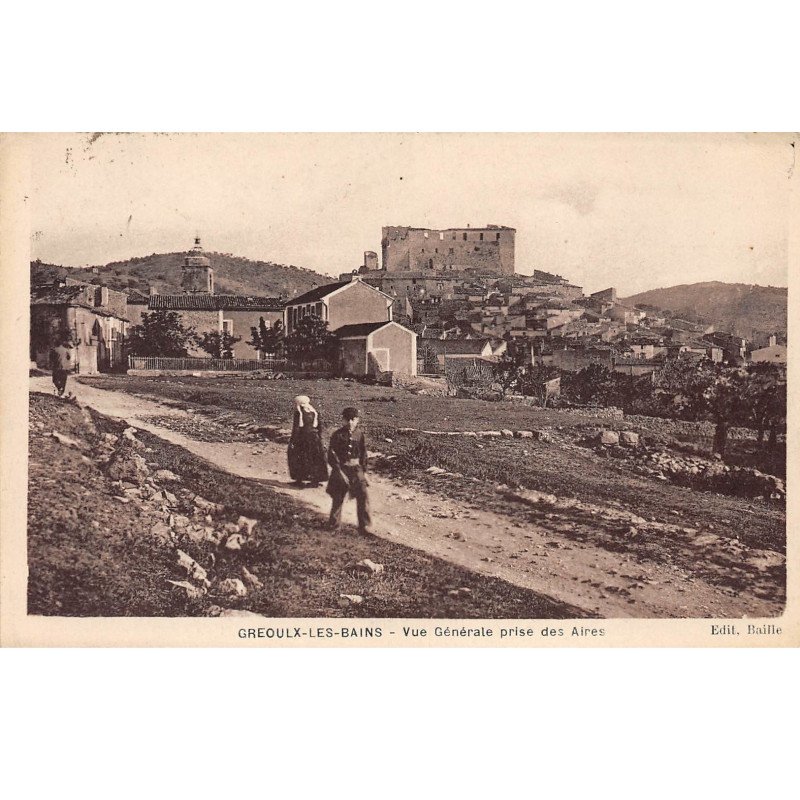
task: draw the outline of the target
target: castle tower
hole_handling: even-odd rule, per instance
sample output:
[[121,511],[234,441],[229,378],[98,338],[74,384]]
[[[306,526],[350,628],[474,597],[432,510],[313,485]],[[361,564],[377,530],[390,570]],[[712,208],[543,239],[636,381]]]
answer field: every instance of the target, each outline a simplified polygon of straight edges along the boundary
[[182,287],[185,293],[199,293],[214,294],[214,275],[208,258],[204,253],[199,237],[195,237],[195,243],[189,255],[185,257],[184,263],[182,267]]

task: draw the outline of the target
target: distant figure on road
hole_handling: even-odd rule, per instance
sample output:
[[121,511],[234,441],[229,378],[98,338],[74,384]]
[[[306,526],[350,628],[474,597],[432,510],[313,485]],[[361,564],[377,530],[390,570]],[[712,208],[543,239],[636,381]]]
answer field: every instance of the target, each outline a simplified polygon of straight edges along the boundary
[[342,416],[346,424],[335,431],[331,438],[328,453],[328,462],[332,469],[326,492],[332,496],[332,505],[329,522],[331,530],[337,530],[341,523],[341,514],[344,501],[348,495],[356,499],[359,533],[368,534],[371,521],[366,477],[367,453],[363,431],[359,429],[360,413],[356,408],[348,407],[343,410]]
[[68,376],[68,372],[62,363],[61,357],[57,351],[51,349],[50,358],[50,362],[52,373],[52,378],[56,393],[59,397],[63,397],[66,387]]
[[322,441],[322,424],[320,416],[312,405],[309,396],[299,395],[294,400],[293,428],[288,449],[288,465],[291,478],[301,487],[306,480],[313,486],[317,486],[328,477],[328,473]]

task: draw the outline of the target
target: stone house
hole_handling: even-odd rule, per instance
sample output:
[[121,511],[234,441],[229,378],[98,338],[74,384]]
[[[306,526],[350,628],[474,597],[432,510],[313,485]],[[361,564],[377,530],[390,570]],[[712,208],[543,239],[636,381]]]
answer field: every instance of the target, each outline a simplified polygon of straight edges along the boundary
[[751,354],[751,361],[755,363],[766,363],[787,364],[787,346],[783,344],[777,344],[777,338],[774,334],[769,337],[769,344],[765,347],[753,350]]
[[417,375],[417,336],[415,332],[393,321],[378,321],[343,325],[336,329],[336,334],[340,342],[340,369],[342,374],[357,377],[367,376],[377,377],[384,372],[411,375]]
[[324,285],[313,289],[287,301],[284,307],[284,324],[287,335],[292,333],[300,319],[308,315],[315,315],[328,323],[328,329],[333,332],[345,325],[391,321],[394,299],[390,296],[361,280],[358,275],[354,275],[351,280]]
[[[146,306],[136,305],[140,311],[175,311],[179,313],[184,325],[193,327],[199,335],[208,332],[227,333],[242,339],[233,346],[233,357],[244,359],[262,359],[262,354],[248,343],[251,336],[251,328],[258,328],[261,320],[270,328],[283,319],[283,304],[279,298],[271,297],[187,293],[178,295],[151,295]],[[195,357],[208,357],[208,353],[193,344],[189,349],[189,355]]]
[[40,368],[50,369],[50,351],[57,350],[63,365],[80,374],[95,374],[124,368],[123,346],[128,324],[126,295],[102,285],[89,284],[66,278],[47,284],[32,287],[30,304],[31,318],[30,357]]

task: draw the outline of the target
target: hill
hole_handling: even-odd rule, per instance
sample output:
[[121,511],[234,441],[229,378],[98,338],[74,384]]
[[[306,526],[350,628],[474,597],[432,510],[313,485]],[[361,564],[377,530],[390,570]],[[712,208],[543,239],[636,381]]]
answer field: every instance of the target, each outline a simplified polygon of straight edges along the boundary
[[716,281],[682,285],[652,290],[634,295],[621,301],[629,305],[644,304],[653,306],[674,316],[694,321],[706,321],[715,325],[719,329],[750,339],[761,339],[773,332],[785,336],[787,328],[787,302],[788,294],[786,288],[721,282]]
[[[124,291],[137,290],[147,295],[151,285],[161,294],[181,293],[181,269],[186,251],[137,257],[96,267],[84,268],[63,267],[36,261],[31,263],[31,282],[52,279],[65,276],[84,281],[107,285],[113,289]],[[205,252],[213,267],[217,293],[269,296],[283,295],[289,297],[306,291],[316,285],[332,282],[336,279],[301,267],[252,260],[221,253]]]

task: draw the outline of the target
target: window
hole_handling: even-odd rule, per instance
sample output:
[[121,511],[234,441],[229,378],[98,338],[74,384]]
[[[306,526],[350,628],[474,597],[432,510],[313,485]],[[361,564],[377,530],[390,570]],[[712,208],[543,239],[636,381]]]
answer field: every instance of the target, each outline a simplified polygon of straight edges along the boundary
[[444,240],[444,233],[440,231],[439,236],[440,241]]
[[474,249],[475,252],[478,252],[479,251],[479,247],[477,246],[475,246]]
[[223,333],[225,334],[232,335],[233,329],[232,320],[227,319],[223,319]]
[[500,232],[496,233],[496,241],[500,241]]
[[454,248],[450,247],[448,250],[449,254],[452,255],[454,254]]
[[429,233],[428,231],[424,231],[424,238],[427,239],[429,238]]
[[480,242],[484,240],[484,234],[481,232],[479,235]]
[[467,239],[467,234],[465,231],[463,234],[463,240],[466,241]]
[[435,248],[435,253],[438,254],[439,250],[438,248]]

